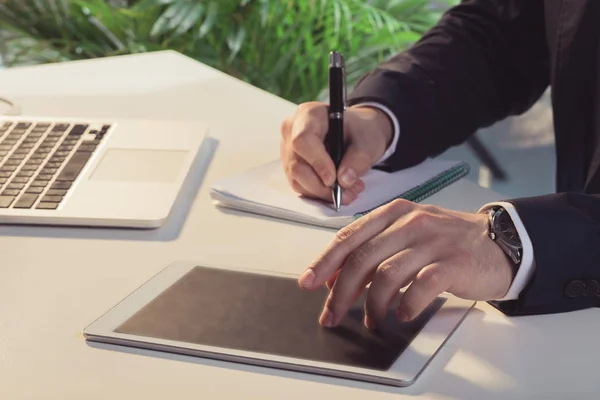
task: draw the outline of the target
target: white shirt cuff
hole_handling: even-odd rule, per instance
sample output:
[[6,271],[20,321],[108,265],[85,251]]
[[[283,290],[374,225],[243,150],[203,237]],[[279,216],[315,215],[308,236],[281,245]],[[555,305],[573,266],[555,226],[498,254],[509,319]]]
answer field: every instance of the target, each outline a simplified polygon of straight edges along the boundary
[[491,299],[498,301],[513,300],[517,299],[520,293],[529,281],[534,271],[535,263],[533,252],[533,246],[525,228],[515,208],[512,204],[505,202],[496,202],[487,204],[480,208],[478,212],[480,212],[490,208],[493,206],[503,206],[509,214],[516,228],[522,243],[523,251],[521,263],[510,287],[505,296],[499,299]]
[[374,165],[380,165],[392,155],[396,150],[397,144],[399,137],[400,132],[399,123],[395,115],[385,106],[375,102],[366,102],[354,105],[353,107],[362,107],[360,106],[377,108],[381,110],[386,113],[392,122],[393,126],[394,134],[392,142],[378,162]]

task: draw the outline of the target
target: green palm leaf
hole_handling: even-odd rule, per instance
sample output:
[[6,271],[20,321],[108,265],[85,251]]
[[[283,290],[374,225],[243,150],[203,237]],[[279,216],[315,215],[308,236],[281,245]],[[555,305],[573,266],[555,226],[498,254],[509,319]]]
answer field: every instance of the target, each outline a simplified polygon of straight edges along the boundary
[[11,35],[4,47],[4,56],[10,65],[91,58],[167,49],[173,49],[296,103],[319,98],[327,84],[327,53],[335,48],[346,56],[349,85],[390,55],[411,45],[439,18],[444,9],[458,0],[439,0],[441,7],[431,0],[135,0],[2,0],[0,4],[0,28]]

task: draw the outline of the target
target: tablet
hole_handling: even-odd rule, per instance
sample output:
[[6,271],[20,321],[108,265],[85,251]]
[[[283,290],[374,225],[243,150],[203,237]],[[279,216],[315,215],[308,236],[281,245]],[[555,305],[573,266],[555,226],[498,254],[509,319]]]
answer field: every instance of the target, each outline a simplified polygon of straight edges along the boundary
[[358,298],[340,325],[334,329],[319,326],[318,319],[328,293],[326,288],[313,291],[302,291],[297,284],[298,276],[286,274],[237,268],[208,266],[192,262],[178,262],[167,267],[83,330],[83,334],[87,340],[255,365],[398,386],[407,386],[413,383],[433,357],[463,320],[475,303],[449,295],[441,295],[412,322],[398,322],[395,317],[396,302],[391,305],[387,320],[376,330],[369,330],[363,324],[365,292]]

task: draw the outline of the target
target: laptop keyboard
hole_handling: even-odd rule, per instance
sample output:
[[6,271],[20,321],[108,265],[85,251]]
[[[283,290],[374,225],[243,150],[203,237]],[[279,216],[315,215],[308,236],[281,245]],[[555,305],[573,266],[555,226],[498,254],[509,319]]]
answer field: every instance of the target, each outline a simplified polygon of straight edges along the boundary
[[36,122],[17,122],[5,121],[0,127],[0,209],[12,208],[19,209],[34,209],[54,210],[58,207],[88,161],[110,128],[110,125],[105,125],[98,129],[90,129],[90,125],[80,124]]

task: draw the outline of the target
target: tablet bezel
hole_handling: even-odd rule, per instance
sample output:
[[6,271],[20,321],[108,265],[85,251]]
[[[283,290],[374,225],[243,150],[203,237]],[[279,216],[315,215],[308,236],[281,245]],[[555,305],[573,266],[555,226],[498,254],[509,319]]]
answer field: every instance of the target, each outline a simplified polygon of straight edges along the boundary
[[265,270],[249,269],[187,261],[182,261],[171,264],[154,276],[124,299],[85,328],[82,333],[88,341],[128,346],[207,358],[289,370],[358,380],[395,386],[408,386],[415,382],[424,369],[458,327],[476,303],[475,301],[461,299],[445,293],[437,297],[446,299],[443,304],[389,369],[385,371],[354,367],[338,364],[217,347],[193,344],[142,336],[118,333],[114,330],[195,267],[216,268],[298,279],[298,275]]

